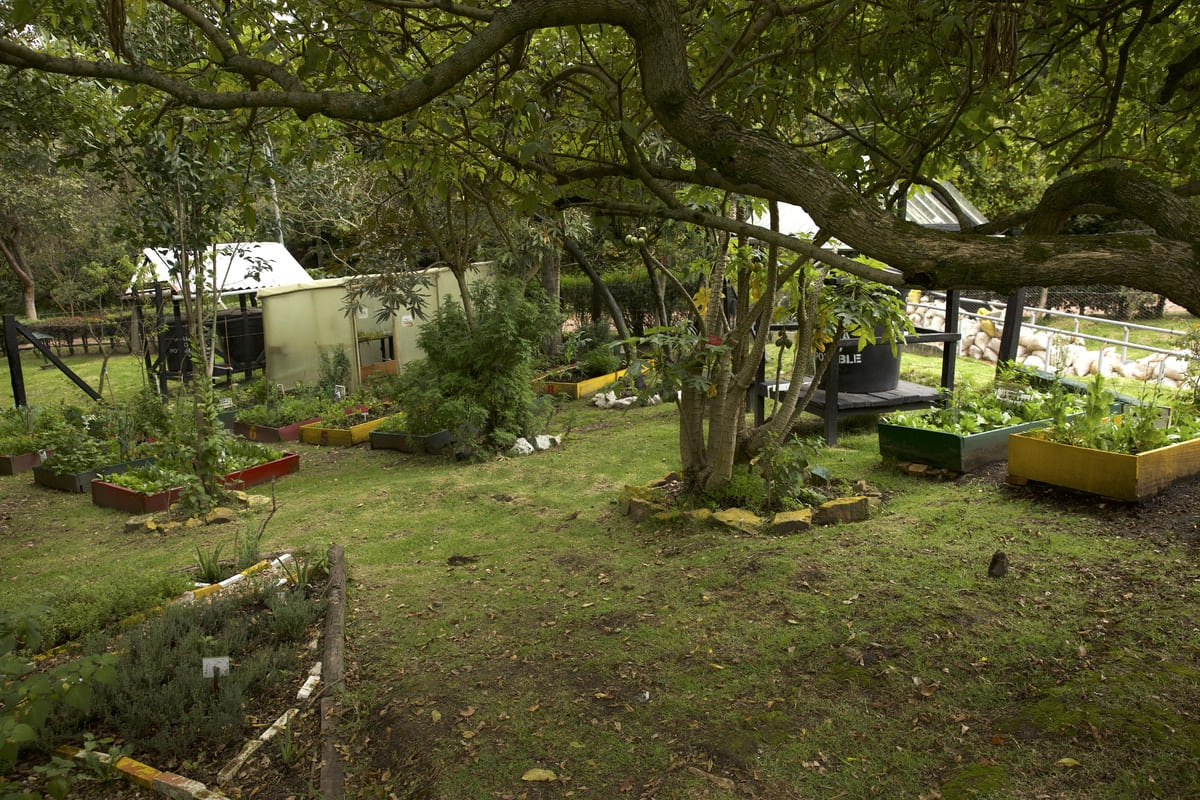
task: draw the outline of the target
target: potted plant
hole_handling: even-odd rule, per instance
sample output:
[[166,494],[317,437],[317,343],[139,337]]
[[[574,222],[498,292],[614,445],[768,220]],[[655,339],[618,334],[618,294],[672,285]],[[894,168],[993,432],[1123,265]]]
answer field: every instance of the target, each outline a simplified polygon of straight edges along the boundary
[[877,425],[880,453],[884,459],[910,461],[959,472],[969,472],[985,465],[1006,459],[1010,434],[1051,424],[1057,416],[1078,412],[1084,402],[1079,395],[1070,393],[1060,386],[1054,386],[1049,390],[1039,390],[1002,377],[992,388],[980,391],[959,389],[943,406],[934,409],[893,413],[882,418]]
[[[901,348],[905,335],[916,330],[907,315],[905,301],[897,289],[841,271],[835,271],[821,292],[817,312],[818,333],[814,340],[818,362],[833,352],[837,353],[837,363],[826,369],[820,384],[823,389],[829,379],[830,369],[837,369],[837,390],[842,393],[870,393],[895,389],[899,381]],[[882,263],[863,258],[863,262],[883,269]]]
[[1156,494],[1176,480],[1200,472],[1200,416],[1195,405],[1181,402],[1160,407],[1154,396],[1119,413],[1113,412],[1110,395],[1102,388],[1102,379],[1097,377],[1091,388],[1084,411],[1072,419],[1060,420],[1050,427],[1013,435],[1009,444],[1008,483],[1021,486],[1032,481],[1073,489],[1125,501],[1139,501]]

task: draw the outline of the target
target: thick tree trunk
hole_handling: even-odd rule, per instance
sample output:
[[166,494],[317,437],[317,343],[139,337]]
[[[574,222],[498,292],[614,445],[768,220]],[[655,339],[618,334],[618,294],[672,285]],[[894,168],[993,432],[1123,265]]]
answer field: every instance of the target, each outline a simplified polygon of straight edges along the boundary
[[14,237],[2,237],[0,241],[0,253],[5,259],[21,286],[24,317],[29,321],[36,321],[38,317],[36,302],[35,285],[32,270],[25,261],[18,242]]

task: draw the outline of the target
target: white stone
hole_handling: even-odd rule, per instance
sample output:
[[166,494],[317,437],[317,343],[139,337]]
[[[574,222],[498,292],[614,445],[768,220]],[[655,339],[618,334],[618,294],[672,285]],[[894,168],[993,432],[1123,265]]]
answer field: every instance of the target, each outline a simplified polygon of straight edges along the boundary
[[535,435],[533,444],[536,449],[540,451],[548,450],[554,443],[549,435]]
[[611,408],[626,409],[632,407],[637,401],[637,397],[627,397],[625,398],[621,398],[617,400],[612,404]]
[[513,446],[509,451],[511,455],[527,455],[535,452],[534,446],[523,437],[517,439]]
[[1046,370],[1046,364],[1044,358],[1034,354],[1029,354],[1022,363],[1028,368],[1036,370]]

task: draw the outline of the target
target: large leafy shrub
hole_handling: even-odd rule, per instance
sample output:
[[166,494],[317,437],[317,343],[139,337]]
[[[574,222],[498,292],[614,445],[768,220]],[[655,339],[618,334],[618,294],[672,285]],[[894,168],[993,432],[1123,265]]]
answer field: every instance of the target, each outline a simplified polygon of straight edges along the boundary
[[433,315],[417,337],[426,357],[406,365],[397,382],[397,399],[414,433],[448,429],[456,431],[460,440],[475,439],[490,447],[504,447],[531,430],[534,421],[533,364],[537,348],[554,330],[557,322],[548,301],[526,295],[518,284],[502,280],[494,284],[479,282],[472,287],[473,318],[470,322],[461,303],[447,300]]

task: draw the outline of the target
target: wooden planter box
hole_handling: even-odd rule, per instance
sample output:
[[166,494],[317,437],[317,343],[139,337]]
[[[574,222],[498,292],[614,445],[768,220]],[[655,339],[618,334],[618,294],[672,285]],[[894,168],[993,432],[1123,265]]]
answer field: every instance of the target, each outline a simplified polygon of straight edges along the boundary
[[39,465],[33,468],[34,482],[45,487],[72,493],[83,493],[88,491],[93,480],[99,477],[127,472],[132,469],[154,463],[156,458],[148,457],[97,468],[99,469],[75,473],[64,473],[55,471],[51,468]]
[[1040,420],[969,435],[910,427],[881,422],[877,424],[880,453],[883,458],[915,462],[958,472],[969,472],[985,465],[1007,459],[1010,434],[1048,425],[1050,420]]
[[235,420],[232,425],[232,432],[253,441],[267,442],[296,441],[301,437],[299,431],[302,426],[318,423],[320,418],[312,418],[280,427],[272,427],[243,422]]
[[371,449],[389,449],[414,454],[440,454],[444,448],[456,440],[452,432],[445,430],[426,435],[421,435],[404,432],[381,432],[373,429],[369,435]]
[[[182,487],[175,487],[152,494],[133,490],[96,478],[91,483],[92,502],[96,505],[120,510],[133,514],[142,514],[167,510],[178,498]],[[229,473],[221,478],[222,485],[228,489],[243,489],[298,470],[299,466],[299,454],[285,453],[279,458],[254,467]]]
[[221,481],[222,485],[228,489],[243,489],[264,483],[299,470],[299,454],[293,453],[284,453],[281,457],[269,462],[226,474]]
[[313,424],[300,426],[300,441],[310,444],[348,447],[369,441],[369,433],[387,417],[381,417],[345,428],[328,428]]
[[151,494],[130,489],[97,478],[91,482],[91,495],[93,504],[103,507],[112,508],[133,514],[143,514],[166,510],[172,504],[177,501],[182,487],[176,487]]
[[1200,438],[1133,455],[1096,450],[1053,442],[1027,435],[1017,434],[1010,438],[1008,464],[1008,482],[1017,486],[1033,481],[1074,489],[1124,501],[1137,501],[1153,496],[1178,479],[1200,473]]
[[534,386],[535,390],[547,394],[579,399],[603,390],[615,383],[627,372],[623,369],[616,372],[580,381],[553,381],[542,379],[536,380]]
[[12,475],[29,470],[36,466],[40,465],[48,453],[43,451],[11,455],[0,455],[0,475]]

